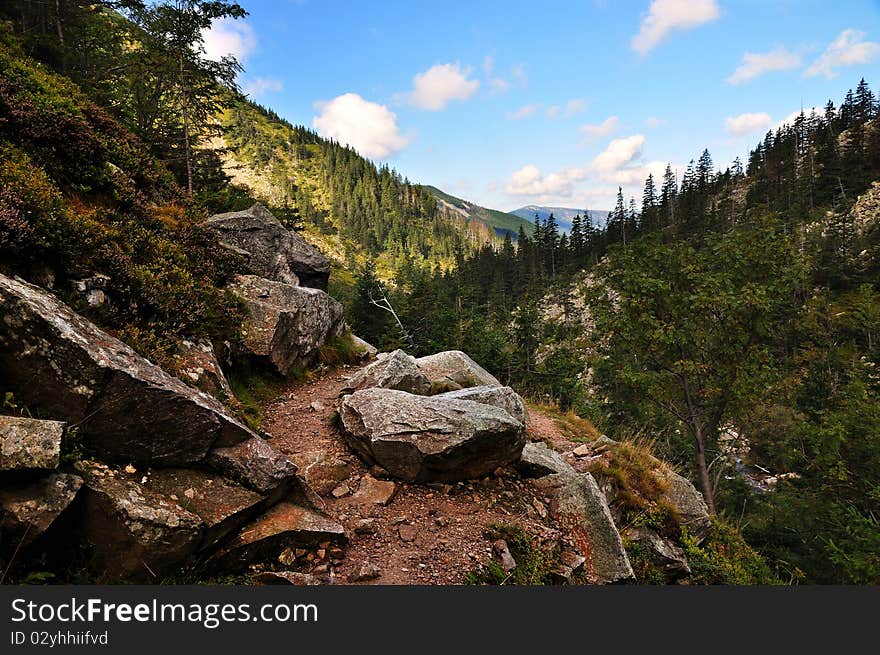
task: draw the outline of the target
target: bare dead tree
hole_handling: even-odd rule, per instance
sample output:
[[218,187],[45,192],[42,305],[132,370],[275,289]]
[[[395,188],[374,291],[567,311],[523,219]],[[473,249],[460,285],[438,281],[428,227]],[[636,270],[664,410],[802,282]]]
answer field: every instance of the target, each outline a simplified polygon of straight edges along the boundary
[[399,329],[404,340],[411,349],[414,345],[413,337],[403,324],[393,307],[384,290],[380,286],[375,289],[378,296],[378,300],[374,295],[374,289],[369,289],[368,296],[371,304],[391,314],[396,322]]

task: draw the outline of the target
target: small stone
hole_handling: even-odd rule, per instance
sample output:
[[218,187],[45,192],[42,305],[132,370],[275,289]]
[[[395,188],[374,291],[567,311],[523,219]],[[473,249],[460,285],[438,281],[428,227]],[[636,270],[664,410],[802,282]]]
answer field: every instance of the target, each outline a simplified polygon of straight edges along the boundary
[[195,497],[196,493],[194,489],[193,488],[189,488],[184,491],[184,496],[189,499],[193,499]]
[[414,542],[417,537],[417,529],[413,526],[404,524],[398,527],[398,534],[400,538],[403,542],[410,543]]
[[364,582],[377,579],[381,576],[382,573],[380,568],[371,562],[364,562],[357,571],[348,576],[348,582]]
[[539,500],[536,497],[532,502],[533,507],[540,517],[543,519],[547,518],[547,511],[545,505]]
[[592,451],[590,447],[586,444],[582,444],[576,448],[572,451],[575,456],[579,458],[587,457],[591,455]]
[[295,554],[291,548],[285,548],[278,557],[278,561],[283,564],[287,566],[291,565],[295,562],[296,558]]
[[333,489],[331,493],[333,497],[338,499],[350,494],[350,489],[348,483],[342,483]]
[[441,527],[445,527],[449,525],[449,519],[445,517],[442,516],[440,517],[435,518],[434,522],[437,526]]
[[388,481],[380,481],[369,475],[362,478],[358,491],[353,495],[353,500],[361,505],[386,505],[391,501],[397,490],[397,486],[394,482]]
[[326,407],[324,404],[319,401],[313,401],[309,406],[313,411],[318,412],[325,411]]
[[129,464],[124,469],[125,473],[130,474],[134,474],[138,471],[137,470],[133,465]]
[[324,560],[326,557],[326,550],[324,549],[318,549],[320,550],[316,551],[316,555],[319,560]]
[[360,519],[356,524],[354,530],[356,534],[368,535],[369,534],[375,534],[377,530],[375,520],[371,518],[366,518],[364,519]]
[[513,557],[505,540],[499,539],[492,544],[492,550],[494,554],[499,561],[504,571],[509,572],[513,571],[517,566],[515,559]]

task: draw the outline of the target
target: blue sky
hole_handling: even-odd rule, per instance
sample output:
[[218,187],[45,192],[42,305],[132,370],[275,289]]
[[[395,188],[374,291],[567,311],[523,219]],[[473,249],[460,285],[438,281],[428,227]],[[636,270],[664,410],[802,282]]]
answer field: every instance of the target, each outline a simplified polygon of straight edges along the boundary
[[732,0],[548,1],[345,2],[329,0],[239,0],[251,14],[246,20],[215,25],[205,42],[210,53],[234,52],[245,64],[241,82],[254,99],[290,120],[352,145],[375,161],[387,161],[412,181],[433,185],[486,206],[507,210],[534,203],[608,210],[620,184],[626,193],[640,197],[644,176],[671,163],[679,170],[708,146],[718,167],[746,154],[766,131],[798,110],[838,100],[863,77],[880,90],[880,1]]

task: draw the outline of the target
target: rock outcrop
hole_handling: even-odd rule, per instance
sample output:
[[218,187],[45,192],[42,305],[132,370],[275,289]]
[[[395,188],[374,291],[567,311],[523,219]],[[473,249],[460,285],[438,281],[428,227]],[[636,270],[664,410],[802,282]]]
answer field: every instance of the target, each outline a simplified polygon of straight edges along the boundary
[[299,287],[254,276],[238,276],[230,289],[244,301],[248,312],[242,331],[244,353],[265,361],[271,365],[282,375],[287,376],[296,365],[308,365],[316,359],[319,348],[331,340],[342,336],[346,328],[341,304],[321,290]]
[[59,464],[61,444],[66,425],[64,422],[37,420],[20,417],[0,416],[0,471],[27,470],[54,470]]
[[53,473],[35,480],[16,483],[4,483],[0,488],[0,552],[8,557],[17,550],[24,550],[46,531],[71,504],[82,486],[83,481],[79,476],[63,473]]
[[439,393],[477,386],[501,386],[500,382],[466,354],[460,351],[447,351],[416,359],[416,364],[421,372],[427,377],[431,384],[433,393]]
[[31,407],[43,409],[54,418],[77,424],[87,445],[102,458],[139,461],[168,465],[188,464],[202,459],[212,446],[234,444],[254,435],[237,420],[213,397],[193,389],[166,373],[38,287],[0,275],[0,367],[17,399]]
[[662,499],[674,506],[679,516],[681,526],[700,541],[708,535],[711,528],[712,523],[704,497],[689,480],[667,468],[661,468],[658,472],[662,477],[667,486],[663,494]]
[[457,400],[467,400],[497,407],[506,411],[514,418],[525,425],[527,418],[527,411],[521,397],[511,387],[491,386],[478,386],[452,391],[437,395],[436,397]]
[[261,277],[292,285],[301,285],[326,291],[330,272],[330,261],[298,234],[285,228],[263,205],[258,203],[247,210],[214,215],[202,225],[217,233],[223,245],[246,258],[251,272]]
[[370,388],[380,388],[393,389],[423,396],[431,391],[431,385],[427,377],[421,373],[415,362],[416,360],[401,350],[396,350],[392,352],[380,355],[378,360],[365,367],[351,378],[341,393],[352,393],[359,390]]
[[380,465],[392,475],[406,481],[454,481],[480,477],[517,460],[525,443],[525,430],[523,425],[504,410],[470,401],[418,396],[395,390],[374,388],[360,391],[343,398],[340,411],[342,428],[348,442],[366,461]]

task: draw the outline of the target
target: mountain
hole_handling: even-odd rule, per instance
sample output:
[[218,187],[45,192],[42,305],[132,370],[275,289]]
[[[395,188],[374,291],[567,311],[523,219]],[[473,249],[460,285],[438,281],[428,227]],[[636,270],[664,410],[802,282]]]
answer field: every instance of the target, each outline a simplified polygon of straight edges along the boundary
[[465,218],[472,221],[477,221],[493,228],[498,236],[503,236],[508,231],[515,240],[521,225],[529,235],[534,227],[532,221],[515,214],[482,207],[468,201],[452,196],[433,186],[424,186],[437,200],[440,206]]
[[601,227],[605,225],[609,211],[607,210],[588,210],[560,207],[555,207],[532,205],[528,205],[511,212],[510,213],[533,224],[536,212],[544,222],[552,212],[562,232],[569,232],[571,228],[571,220],[578,214],[583,215],[584,211],[587,211],[593,222],[594,227]]

